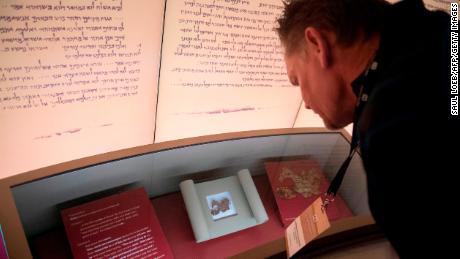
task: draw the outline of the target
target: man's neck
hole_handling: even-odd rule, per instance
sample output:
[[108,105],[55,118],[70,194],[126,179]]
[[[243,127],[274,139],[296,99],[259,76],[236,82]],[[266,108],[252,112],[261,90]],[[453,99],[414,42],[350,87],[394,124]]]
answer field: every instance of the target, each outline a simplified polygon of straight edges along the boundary
[[379,47],[380,41],[380,34],[376,34],[366,41],[362,40],[357,42],[350,47],[346,48],[339,48],[336,53],[337,57],[337,68],[340,73],[347,84],[347,85],[351,85],[351,83],[369,67],[371,62],[372,62]]

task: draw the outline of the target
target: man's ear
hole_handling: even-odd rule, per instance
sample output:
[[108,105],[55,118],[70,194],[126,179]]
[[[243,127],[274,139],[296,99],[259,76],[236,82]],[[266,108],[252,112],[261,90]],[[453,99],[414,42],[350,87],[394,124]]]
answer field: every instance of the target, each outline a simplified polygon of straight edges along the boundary
[[322,68],[328,68],[331,64],[331,49],[327,38],[317,29],[313,27],[307,27],[304,31],[304,35],[309,55],[314,55],[318,58]]

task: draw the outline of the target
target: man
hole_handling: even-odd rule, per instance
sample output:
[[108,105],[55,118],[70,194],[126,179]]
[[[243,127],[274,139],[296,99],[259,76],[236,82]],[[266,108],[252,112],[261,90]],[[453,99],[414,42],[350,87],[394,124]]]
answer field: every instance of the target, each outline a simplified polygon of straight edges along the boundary
[[450,246],[445,232],[459,221],[448,216],[456,202],[452,175],[459,172],[458,154],[460,130],[458,116],[451,115],[450,70],[450,17],[446,13],[426,10],[421,0],[408,0],[392,5],[380,0],[293,0],[286,3],[277,31],[285,50],[285,61],[289,78],[292,84],[299,85],[307,108],[319,114],[328,128],[339,129],[354,121],[354,138],[359,147],[367,175],[369,202],[372,215],[400,256],[404,258],[450,255],[454,246]]

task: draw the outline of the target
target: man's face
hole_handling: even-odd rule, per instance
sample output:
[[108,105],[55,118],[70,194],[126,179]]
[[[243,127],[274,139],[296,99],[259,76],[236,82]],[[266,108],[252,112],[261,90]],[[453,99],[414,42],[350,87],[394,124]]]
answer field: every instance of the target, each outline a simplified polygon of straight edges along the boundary
[[305,103],[306,108],[311,109],[321,117],[325,125],[329,129],[339,129],[344,127],[353,121],[353,114],[356,101],[356,98],[352,91],[351,85],[347,85],[334,66],[326,67],[322,66],[315,53],[305,53],[305,51],[300,50],[285,56],[285,62],[289,79],[292,84],[300,86],[302,97]]

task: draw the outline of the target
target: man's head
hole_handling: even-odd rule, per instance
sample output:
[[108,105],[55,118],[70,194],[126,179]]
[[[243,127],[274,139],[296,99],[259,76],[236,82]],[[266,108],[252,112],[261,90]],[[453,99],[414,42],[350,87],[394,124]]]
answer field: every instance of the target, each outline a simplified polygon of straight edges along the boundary
[[342,128],[351,122],[356,98],[351,90],[351,82],[363,71],[378,45],[378,33],[381,28],[381,18],[386,1],[382,0],[288,0],[285,4],[284,14],[278,20],[279,27],[277,29],[281,42],[285,49],[285,59],[288,75],[292,84],[300,86],[306,106],[320,115],[328,128]]

